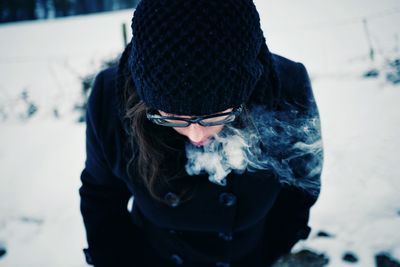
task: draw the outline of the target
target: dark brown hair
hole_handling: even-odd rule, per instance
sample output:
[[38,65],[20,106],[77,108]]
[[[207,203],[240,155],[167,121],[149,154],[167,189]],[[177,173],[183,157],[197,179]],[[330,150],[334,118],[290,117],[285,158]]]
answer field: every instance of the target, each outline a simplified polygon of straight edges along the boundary
[[[178,151],[176,147],[171,146],[167,138],[171,137],[166,134],[169,129],[170,133],[172,130],[162,126],[158,126],[147,120],[146,115],[148,108],[144,102],[140,101],[135,91],[132,80],[128,79],[125,83],[124,88],[125,117],[130,122],[129,129],[129,143],[133,152],[132,157],[128,160],[126,168],[127,168],[129,177],[132,181],[139,178],[144,184],[152,197],[162,202],[166,202],[159,194],[159,189],[165,185],[170,185],[170,181],[180,178],[185,174],[180,170],[173,174],[162,172],[165,170],[164,165],[167,155],[174,153],[178,153],[183,151]],[[188,193],[189,188],[178,193],[183,202],[189,200],[191,197],[183,197]]]

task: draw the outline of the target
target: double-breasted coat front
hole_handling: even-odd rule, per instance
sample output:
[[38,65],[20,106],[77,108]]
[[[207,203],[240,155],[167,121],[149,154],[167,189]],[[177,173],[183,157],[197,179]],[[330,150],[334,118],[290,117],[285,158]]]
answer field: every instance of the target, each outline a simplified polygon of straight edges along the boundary
[[[296,242],[309,236],[310,230],[308,223],[311,206],[316,202],[318,195],[291,184],[281,182],[278,175],[272,170],[238,173],[232,172],[226,177],[227,185],[223,186],[209,182],[207,175],[188,175],[174,181],[160,190],[160,195],[165,197],[166,203],[159,202],[152,198],[139,177],[136,182],[129,179],[125,170],[126,162],[132,152],[128,147],[126,133],[121,116],[120,88],[116,88],[117,66],[102,71],[97,75],[89,98],[87,110],[86,146],[87,156],[81,176],[82,185],[79,191],[81,199],[81,209],[87,236],[88,248],[84,249],[87,262],[96,266],[117,266],[150,267],[182,266],[195,267],[220,266],[267,267],[280,256],[290,251]],[[318,116],[309,77],[304,65],[274,54],[273,58],[279,82],[280,97],[286,102],[304,111],[311,110]],[[182,153],[167,155],[171,160],[166,167],[172,173],[185,165],[184,138],[172,130],[158,126],[171,135],[171,142],[178,148],[182,148]],[[192,188],[193,197],[188,201],[182,201],[179,196],[180,189]],[[320,171],[309,177],[301,177],[298,179],[311,179],[319,185]],[[132,197],[133,201],[128,207],[128,202]]]

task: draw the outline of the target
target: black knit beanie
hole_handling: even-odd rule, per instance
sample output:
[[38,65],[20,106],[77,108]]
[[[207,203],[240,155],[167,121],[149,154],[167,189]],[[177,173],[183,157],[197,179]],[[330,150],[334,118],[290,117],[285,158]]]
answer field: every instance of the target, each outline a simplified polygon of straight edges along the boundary
[[169,113],[181,115],[205,115],[215,113],[247,102],[263,72],[264,67],[258,58],[261,48],[265,41],[260,25],[259,15],[252,0],[141,0],[132,19],[132,36],[128,66],[139,98],[149,106]]

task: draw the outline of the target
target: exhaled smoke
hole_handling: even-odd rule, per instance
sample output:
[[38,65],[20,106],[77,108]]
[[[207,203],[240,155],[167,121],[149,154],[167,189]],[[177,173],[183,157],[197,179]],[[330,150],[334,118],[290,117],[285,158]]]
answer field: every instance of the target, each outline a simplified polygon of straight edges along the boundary
[[204,146],[198,147],[187,143],[186,149],[187,159],[186,170],[189,175],[196,175],[204,172],[208,173],[210,181],[221,185],[226,185],[226,176],[232,171],[240,173],[247,171],[270,170],[274,172],[281,183],[289,184],[301,188],[314,195],[318,194],[320,187],[319,176],[322,170],[323,155],[319,116],[316,112],[303,115],[296,111],[278,112],[271,112],[256,106],[243,121],[247,124],[241,129],[226,125],[223,130]]

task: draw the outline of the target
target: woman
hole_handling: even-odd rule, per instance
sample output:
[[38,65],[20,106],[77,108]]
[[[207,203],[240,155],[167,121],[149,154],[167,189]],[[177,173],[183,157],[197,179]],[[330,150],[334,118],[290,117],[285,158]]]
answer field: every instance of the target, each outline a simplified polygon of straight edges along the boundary
[[[319,196],[322,152],[318,113],[307,72],[303,65],[269,52],[259,22],[259,15],[251,0],[222,1],[218,0],[142,0],[136,9],[132,22],[133,38],[121,56],[118,66],[101,71],[97,76],[88,102],[86,138],[87,158],[81,176],[81,210],[86,230],[89,248],[84,249],[87,262],[96,266],[246,266],[269,266],[293,247],[301,239],[306,239],[310,231],[308,224],[310,209]],[[127,206],[131,196],[134,202]]]

